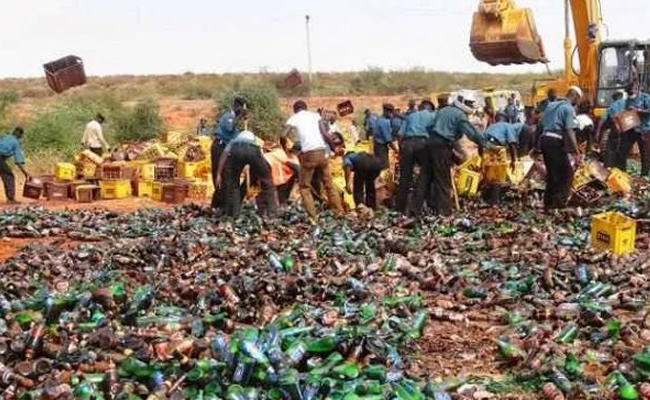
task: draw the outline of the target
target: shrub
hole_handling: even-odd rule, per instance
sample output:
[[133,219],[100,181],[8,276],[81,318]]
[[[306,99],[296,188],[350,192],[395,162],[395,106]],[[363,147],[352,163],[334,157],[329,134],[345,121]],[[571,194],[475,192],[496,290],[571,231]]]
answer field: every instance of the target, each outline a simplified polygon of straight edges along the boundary
[[234,99],[239,96],[246,100],[249,114],[249,129],[262,138],[266,140],[276,140],[281,132],[283,125],[284,118],[280,107],[277,90],[273,86],[264,84],[240,84],[237,90],[223,93],[217,100],[217,107],[220,114],[224,112],[230,108]]
[[[35,115],[26,127],[26,134],[24,139],[26,152],[33,154],[38,151],[49,150],[56,150],[66,157],[71,158],[81,149],[81,141],[85,125],[93,118],[96,113],[101,112],[110,120],[111,113],[109,108],[90,99],[72,97]],[[110,133],[106,132],[106,138],[110,137]]]
[[133,109],[128,108],[124,108],[118,111],[114,116],[114,138],[119,143],[146,141],[159,137],[164,127],[163,121],[160,116],[158,103],[152,99],[147,99],[136,104]]
[[65,158],[70,159],[81,150],[81,141],[86,124],[98,113],[102,113],[106,118],[104,126],[104,136],[111,145],[129,141],[144,141],[157,137],[163,128],[163,123],[159,113],[158,104],[152,100],[146,100],[138,103],[133,107],[125,107],[113,97],[104,95],[90,96],[75,95],[67,98],[61,102],[36,114],[26,126],[25,149],[31,156],[43,151],[53,150],[58,152]]

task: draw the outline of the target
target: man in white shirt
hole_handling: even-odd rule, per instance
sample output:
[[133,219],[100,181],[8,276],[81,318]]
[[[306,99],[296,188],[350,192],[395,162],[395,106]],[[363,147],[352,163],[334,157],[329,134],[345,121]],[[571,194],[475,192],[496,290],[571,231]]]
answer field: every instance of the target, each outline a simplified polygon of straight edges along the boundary
[[106,119],[101,114],[97,114],[93,120],[86,125],[82,140],[82,145],[99,156],[102,156],[104,150],[108,150],[109,146],[104,138],[102,125]]
[[299,156],[300,166],[299,189],[304,206],[311,220],[315,222],[318,217],[313,198],[311,183],[314,173],[318,171],[322,173],[322,181],[326,190],[329,204],[335,216],[341,216],[343,212],[342,202],[338,192],[334,185],[328,161],[326,155],[328,144],[334,142],[319,114],[307,110],[307,105],[304,101],[300,100],[293,105],[294,115],[287,121],[285,130],[281,137],[281,144],[286,150],[286,138],[293,130],[297,135],[297,139],[301,145],[301,152]]

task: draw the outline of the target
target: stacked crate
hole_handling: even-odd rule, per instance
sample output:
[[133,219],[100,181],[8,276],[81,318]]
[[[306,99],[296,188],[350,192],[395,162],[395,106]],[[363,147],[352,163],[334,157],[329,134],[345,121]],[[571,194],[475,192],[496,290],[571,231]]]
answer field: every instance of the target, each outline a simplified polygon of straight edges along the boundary
[[109,163],[101,165],[100,182],[100,194],[102,199],[123,199],[131,196],[132,192],[131,183],[134,173],[133,169],[123,162],[118,163]]

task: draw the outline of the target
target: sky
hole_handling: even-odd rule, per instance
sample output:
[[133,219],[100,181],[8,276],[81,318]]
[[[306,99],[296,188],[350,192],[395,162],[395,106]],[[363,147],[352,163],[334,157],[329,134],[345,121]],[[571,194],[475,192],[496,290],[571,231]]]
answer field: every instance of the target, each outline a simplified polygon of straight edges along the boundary
[[[479,0],[139,0],[5,0],[0,7],[2,18],[0,26],[0,77],[24,77],[43,76],[42,64],[70,54],[83,57],[88,75],[256,72],[263,70],[281,72],[296,68],[307,71],[305,15],[311,15],[312,58],[314,71],[351,71],[376,67],[388,70],[402,70],[414,68],[464,72],[540,72],[545,70],[543,66],[492,67],[473,59],[468,44],[472,14],[478,6]],[[650,13],[650,0],[602,0],[606,36],[611,39],[641,38],[650,39],[647,17]],[[552,69],[563,68],[563,0],[519,0],[517,5],[533,8],[538,30],[543,38]]]

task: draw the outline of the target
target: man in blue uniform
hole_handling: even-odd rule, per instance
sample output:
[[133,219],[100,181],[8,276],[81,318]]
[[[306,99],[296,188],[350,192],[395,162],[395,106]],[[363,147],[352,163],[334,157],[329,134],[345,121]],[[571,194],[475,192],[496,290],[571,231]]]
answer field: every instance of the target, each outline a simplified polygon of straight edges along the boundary
[[544,205],[546,210],[564,208],[567,204],[570,197],[574,170],[571,164],[570,154],[577,166],[581,165],[583,161],[578,146],[575,132],[576,124],[576,115],[575,108],[582,96],[582,89],[572,86],[569,90],[565,99],[558,100],[549,104],[544,114],[542,121],[543,132],[540,138],[539,146],[543,155],[547,173],[546,182],[546,189],[544,197]]
[[617,164],[619,169],[623,171],[627,171],[627,160],[634,144],[638,145],[640,151],[642,168],[641,169],[641,176],[647,176],[650,172],[650,150],[649,146],[650,124],[650,96],[646,93],[640,92],[638,84],[634,83],[627,87],[626,91],[629,97],[625,101],[625,108],[628,110],[634,110],[638,112],[641,122],[639,127],[621,134],[620,151]]
[[548,90],[547,94],[547,98],[545,99],[540,103],[539,104],[537,108],[538,113],[544,113],[549,105],[556,101],[557,97],[556,90],[552,88]]
[[13,173],[7,162],[8,159],[13,158],[14,162],[23,173],[26,179],[30,178],[24,167],[25,161],[20,141],[25,131],[20,127],[16,127],[12,133],[6,134],[0,138],[0,177],[3,183],[7,203],[12,204],[17,204],[15,196],[15,178]]
[[[237,135],[239,122],[245,117],[246,111],[246,102],[240,97],[234,99],[232,108],[224,112],[218,120],[216,125],[215,136],[211,149],[211,156],[213,180],[217,181],[217,174],[219,161],[224,150],[230,141]],[[221,208],[224,202],[223,191],[219,190],[215,187],[215,191],[212,200],[212,208]]]
[[452,105],[437,111],[434,123],[430,130],[430,137],[427,146],[428,151],[427,164],[423,169],[419,180],[413,207],[416,215],[420,213],[426,196],[432,184],[432,203],[435,213],[439,215],[451,215],[453,206],[452,197],[452,184],[451,169],[453,162],[453,145],[465,135],[479,146],[480,154],[484,146],[484,137],[469,121],[468,116],[474,111],[475,99],[472,92],[458,96]]
[[370,139],[374,134],[376,129],[376,125],[379,117],[368,109],[364,110],[364,128],[366,135],[364,139]]
[[383,115],[377,121],[373,135],[374,149],[374,154],[379,160],[382,166],[382,170],[388,168],[389,164],[389,148],[396,152],[397,152],[392,131],[391,120],[393,117],[395,109],[393,105],[389,104],[384,104],[383,109]]
[[399,153],[399,183],[396,204],[396,210],[406,214],[408,205],[408,198],[413,185],[413,177],[414,167],[417,165],[424,168],[427,163],[426,160],[428,156],[426,143],[429,138],[429,131],[432,127],[435,119],[435,107],[430,100],[424,100],[421,105],[422,109],[414,112],[406,116],[399,133],[400,140]]
[[[617,90],[612,96],[612,102],[608,108],[605,116],[600,119],[596,133],[596,139],[597,143],[601,144],[601,160],[607,168],[610,168],[616,166],[620,141],[620,135],[616,130],[613,121],[614,116],[625,110],[625,102],[623,98],[626,93],[621,90]],[[603,129],[605,129],[608,128],[608,132],[605,146],[602,146],[603,138]]]
[[356,152],[347,152],[343,158],[343,162],[347,192],[353,194],[355,204],[357,207],[361,204],[373,209],[377,207],[376,198],[375,181],[379,175],[382,169],[379,160],[371,154],[364,152],[354,153]]
[[522,129],[518,126],[516,131],[514,124],[507,122],[508,117],[502,112],[496,114],[496,122],[488,127],[485,132],[485,136],[487,147],[506,147],[509,149],[511,162],[511,167],[513,170],[518,156],[518,150],[519,136],[516,132],[521,133]]

